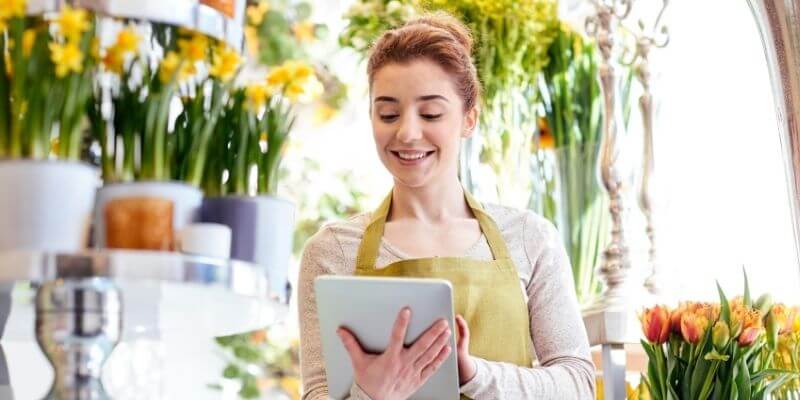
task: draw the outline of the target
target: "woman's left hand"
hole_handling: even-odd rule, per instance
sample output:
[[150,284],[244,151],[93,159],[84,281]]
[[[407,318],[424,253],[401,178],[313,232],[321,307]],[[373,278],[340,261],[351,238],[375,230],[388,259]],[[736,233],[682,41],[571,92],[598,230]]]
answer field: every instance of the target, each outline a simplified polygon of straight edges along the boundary
[[459,381],[460,385],[463,385],[470,381],[476,375],[476,366],[469,353],[469,345],[470,335],[468,326],[466,320],[460,315],[456,315],[456,322],[459,335],[457,345],[457,359],[459,375]]

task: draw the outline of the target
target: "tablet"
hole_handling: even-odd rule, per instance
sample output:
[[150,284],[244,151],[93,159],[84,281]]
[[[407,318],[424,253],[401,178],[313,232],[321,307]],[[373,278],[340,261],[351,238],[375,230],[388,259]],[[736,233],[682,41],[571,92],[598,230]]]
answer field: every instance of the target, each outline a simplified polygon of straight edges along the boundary
[[335,330],[343,325],[355,334],[365,351],[381,354],[388,346],[391,331],[398,314],[407,305],[412,312],[405,340],[405,345],[410,345],[436,321],[443,318],[448,322],[452,335],[450,340],[451,353],[439,368],[429,379],[410,399],[459,399],[459,387],[455,337],[456,328],[454,318],[452,288],[448,281],[435,279],[359,277],[326,275],[315,279],[316,297],[329,394],[334,400],[348,397],[353,380],[353,371],[349,356]]

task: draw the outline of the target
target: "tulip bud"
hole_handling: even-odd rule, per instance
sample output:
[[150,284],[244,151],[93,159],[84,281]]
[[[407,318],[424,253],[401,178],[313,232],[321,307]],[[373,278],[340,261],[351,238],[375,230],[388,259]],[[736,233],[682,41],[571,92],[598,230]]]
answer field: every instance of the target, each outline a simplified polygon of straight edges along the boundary
[[646,309],[640,316],[643,331],[645,336],[650,343],[659,344],[665,343],[669,337],[670,329],[670,325],[669,310],[664,306],[658,305],[650,309]]
[[702,338],[708,325],[708,321],[705,316],[686,313],[682,316],[681,323],[681,330],[684,340],[693,344],[697,344]]
[[728,324],[722,320],[716,322],[712,329],[712,342],[715,348],[720,352],[727,345],[730,339],[730,330]]
[[772,300],[771,296],[767,293],[765,293],[757,299],[754,304],[754,308],[758,310],[760,315],[763,316],[769,312],[772,307]]
[[743,330],[738,339],[739,345],[743,347],[747,347],[751,345],[757,339],[761,332],[761,327],[748,327]]
[[766,322],[766,326],[767,342],[769,349],[774,350],[777,348],[778,336],[780,332],[781,328],[781,324],[778,316],[775,312],[771,312],[767,315]]

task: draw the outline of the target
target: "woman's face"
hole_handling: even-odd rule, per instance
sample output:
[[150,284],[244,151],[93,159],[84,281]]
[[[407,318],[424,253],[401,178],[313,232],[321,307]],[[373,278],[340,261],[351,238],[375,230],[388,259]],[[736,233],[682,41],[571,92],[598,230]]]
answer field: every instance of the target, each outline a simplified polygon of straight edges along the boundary
[[458,158],[461,138],[470,136],[477,120],[477,109],[464,112],[462,99],[457,93],[451,76],[433,61],[422,59],[406,64],[386,64],[375,73],[371,89],[371,118],[377,150],[382,162],[398,182],[410,187],[419,187],[457,177]]

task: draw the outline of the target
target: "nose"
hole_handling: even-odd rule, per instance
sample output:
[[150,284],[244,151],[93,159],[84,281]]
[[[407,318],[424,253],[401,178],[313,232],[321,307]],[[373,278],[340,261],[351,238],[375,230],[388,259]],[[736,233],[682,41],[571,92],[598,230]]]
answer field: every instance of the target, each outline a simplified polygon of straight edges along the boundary
[[400,125],[395,138],[401,143],[412,143],[415,141],[422,139],[422,127],[418,117],[413,113],[407,113],[401,117]]

